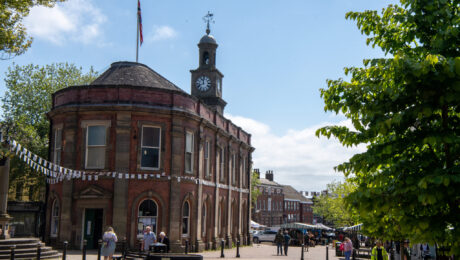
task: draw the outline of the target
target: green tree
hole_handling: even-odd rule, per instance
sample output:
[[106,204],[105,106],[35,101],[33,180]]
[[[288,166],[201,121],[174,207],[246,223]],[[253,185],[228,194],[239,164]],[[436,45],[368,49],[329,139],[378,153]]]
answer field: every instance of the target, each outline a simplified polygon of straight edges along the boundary
[[[94,80],[96,76],[96,72],[92,68],[86,73],[81,69],[72,64],[62,63],[58,63],[44,66],[33,65],[33,64],[23,66],[15,65],[9,68],[6,74],[5,83],[7,90],[2,100],[3,118],[2,127],[4,132],[8,132],[8,136],[12,137],[30,150],[43,158],[48,158],[49,124],[46,114],[51,109],[52,101],[52,93],[68,86],[88,84]],[[22,184],[32,183],[32,186],[43,184],[43,179],[39,173],[35,172],[23,163],[18,158],[13,157],[11,162],[10,179],[10,186],[14,187],[15,183]],[[32,197],[36,197],[39,190],[38,188],[32,189],[36,191]]]
[[7,59],[25,52],[30,46],[32,42],[31,38],[27,36],[26,30],[22,22],[23,18],[28,15],[31,8],[38,5],[50,7],[54,6],[55,3],[65,1],[63,0],[5,0],[0,2],[0,59]]
[[342,182],[333,182],[327,185],[327,195],[323,195],[314,197],[313,213],[323,217],[326,221],[334,223],[335,227],[351,226],[359,223],[357,211],[352,207],[348,207],[345,203],[345,197],[356,189],[356,185],[352,183],[348,182],[340,183]]
[[258,188],[257,186],[260,184],[259,173],[255,170],[254,169],[251,175],[251,209],[254,208],[257,202],[257,199],[258,197],[261,193]]
[[321,89],[321,96],[325,102],[325,110],[343,114],[352,121],[354,129],[340,126],[329,126],[317,130],[317,135],[334,136],[345,146],[367,144],[367,151],[357,155],[336,167],[357,184],[357,189],[348,196],[346,201],[359,212],[367,233],[377,237],[393,239],[408,238],[413,242],[421,241],[434,242],[450,246],[453,252],[460,253],[460,151],[460,59],[459,55],[460,49],[460,2],[456,0],[401,0],[401,6],[391,5],[381,11],[348,12],[346,18],[357,22],[358,28],[368,37],[366,44],[379,47],[387,54],[386,58],[363,60],[363,67],[344,68],[345,73],[350,79],[327,80],[327,89]]

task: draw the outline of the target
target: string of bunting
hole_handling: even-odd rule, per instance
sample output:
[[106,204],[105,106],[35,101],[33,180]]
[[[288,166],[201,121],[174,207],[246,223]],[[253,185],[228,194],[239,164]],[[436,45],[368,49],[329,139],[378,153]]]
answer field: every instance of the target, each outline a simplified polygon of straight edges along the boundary
[[[192,181],[198,184],[200,183],[207,186],[217,186],[214,182],[209,181],[190,176],[166,176],[165,172],[158,174],[137,173],[135,174],[131,173],[109,172],[86,171],[69,169],[53,163],[37,155],[21,145],[21,144],[14,140],[10,140],[10,150],[14,153],[34,170],[43,173],[46,177],[47,184],[55,184],[61,182],[65,179],[69,180],[72,179],[80,179],[84,181],[97,181],[101,177],[109,177],[121,179],[135,179],[139,180],[156,179],[165,179],[170,180],[173,178],[177,180],[177,182],[181,182],[181,180]],[[236,191],[249,192],[249,189],[243,189],[223,184],[216,184],[220,188],[229,188]]]

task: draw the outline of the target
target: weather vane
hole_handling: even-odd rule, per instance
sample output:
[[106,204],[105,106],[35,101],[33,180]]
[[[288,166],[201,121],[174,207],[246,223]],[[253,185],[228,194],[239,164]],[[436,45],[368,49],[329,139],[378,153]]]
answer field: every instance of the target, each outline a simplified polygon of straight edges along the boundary
[[208,36],[210,32],[210,23],[214,23],[214,19],[213,18],[214,14],[209,12],[208,10],[208,12],[203,18],[204,22],[207,23],[207,27],[206,32]]

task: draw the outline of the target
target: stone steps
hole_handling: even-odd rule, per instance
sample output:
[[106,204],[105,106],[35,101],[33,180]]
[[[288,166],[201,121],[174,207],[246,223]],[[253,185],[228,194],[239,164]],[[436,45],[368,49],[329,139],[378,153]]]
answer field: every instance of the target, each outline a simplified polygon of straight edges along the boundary
[[38,239],[36,238],[15,238],[13,239],[0,240],[0,259],[10,259],[11,255],[11,248],[14,244],[15,248],[15,259],[36,259],[37,253],[37,246],[39,242],[41,245],[41,259],[49,259],[62,257],[59,253],[51,247],[47,246]]

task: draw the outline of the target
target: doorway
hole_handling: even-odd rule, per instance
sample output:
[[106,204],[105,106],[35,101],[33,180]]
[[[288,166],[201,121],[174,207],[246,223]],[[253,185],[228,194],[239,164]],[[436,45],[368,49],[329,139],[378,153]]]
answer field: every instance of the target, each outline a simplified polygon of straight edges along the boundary
[[83,239],[87,241],[87,249],[98,249],[98,240],[102,238],[103,224],[103,209],[85,209],[84,228],[83,232],[84,234]]

